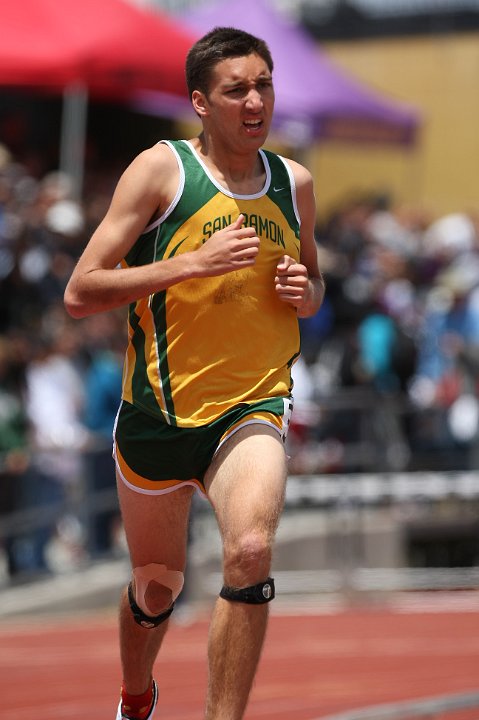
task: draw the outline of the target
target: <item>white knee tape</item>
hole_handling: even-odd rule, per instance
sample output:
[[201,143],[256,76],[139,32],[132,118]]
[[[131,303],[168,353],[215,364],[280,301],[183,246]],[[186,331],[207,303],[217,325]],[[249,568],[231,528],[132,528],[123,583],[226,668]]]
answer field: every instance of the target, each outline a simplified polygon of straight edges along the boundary
[[135,583],[135,596],[136,602],[140,609],[147,614],[151,612],[146,603],[145,598],[149,583],[153,581],[161,585],[170,589],[172,594],[172,603],[174,602],[182,590],[184,582],[184,576],[181,571],[169,570],[166,565],[151,563],[145,566],[137,567],[133,569],[133,576]]

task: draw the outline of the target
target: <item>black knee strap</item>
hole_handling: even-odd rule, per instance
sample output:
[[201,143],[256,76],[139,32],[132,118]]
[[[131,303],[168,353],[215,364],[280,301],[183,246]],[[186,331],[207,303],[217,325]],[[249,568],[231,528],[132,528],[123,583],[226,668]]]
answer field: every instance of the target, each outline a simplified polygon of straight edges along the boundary
[[236,588],[227,586],[223,586],[220,593],[220,597],[227,600],[249,604],[263,604],[269,602],[275,598],[275,587],[273,578],[267,578],[265,581],[249,587],[243,588]]
[[135,620],[139,625],[147,629],[151,629],[158,626],[170,616],[174,608],[174,603],[165,611],[156,616],[152,616],[146,615],[143,611],[137,604],[135,600],[132,588],[132,582],[128,586],[128,597],[132,613]]

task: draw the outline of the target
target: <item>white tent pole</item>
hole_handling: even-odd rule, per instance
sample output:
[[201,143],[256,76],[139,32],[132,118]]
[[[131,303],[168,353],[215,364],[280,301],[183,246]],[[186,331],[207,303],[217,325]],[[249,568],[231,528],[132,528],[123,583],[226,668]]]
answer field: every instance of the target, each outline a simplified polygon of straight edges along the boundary
[[87,121],[88,91],[85,85],[81,83],[75,83],[65,88],[63,95],[63,103],[61,127],[59,170],[71,178],[73,188],[73,195],[76,199],[80,199],[82,195],[83,185]]

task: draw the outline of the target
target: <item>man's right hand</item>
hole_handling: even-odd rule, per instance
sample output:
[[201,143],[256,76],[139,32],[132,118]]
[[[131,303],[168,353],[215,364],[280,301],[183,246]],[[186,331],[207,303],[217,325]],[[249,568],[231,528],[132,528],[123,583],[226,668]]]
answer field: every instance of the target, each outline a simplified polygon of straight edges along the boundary
[[236,220],[228,226],[214,233],[199,249],[194,252],[192,260],[198,266],[195,274],[199,277],[220,275],[248,267],[254,264],[258,253],[260,241],[253,227],[243,227],[244,215],[240,214]]

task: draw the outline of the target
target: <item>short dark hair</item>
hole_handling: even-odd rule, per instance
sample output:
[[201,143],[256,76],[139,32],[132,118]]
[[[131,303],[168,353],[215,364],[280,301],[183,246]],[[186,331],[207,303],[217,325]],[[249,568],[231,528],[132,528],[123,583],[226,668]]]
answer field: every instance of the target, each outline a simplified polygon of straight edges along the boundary
[[266,63],[270,72],[273,72],[273,60],[269,49],[265,41],[251,34],[233,27],[216,27],[201,38],[190,48],[186,60],[186,81],[190,99],[194,90],[198,90],[207,95],[213,68],[220,62],[228,58],[246,56],[256,52]]

